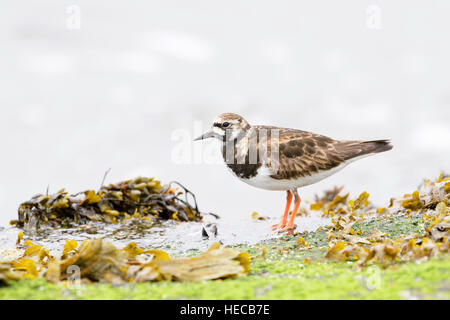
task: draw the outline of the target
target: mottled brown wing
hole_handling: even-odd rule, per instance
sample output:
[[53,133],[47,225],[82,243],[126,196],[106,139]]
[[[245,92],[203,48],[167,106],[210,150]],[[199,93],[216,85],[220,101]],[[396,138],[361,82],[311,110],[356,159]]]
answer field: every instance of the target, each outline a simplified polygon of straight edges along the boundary
[[[366,142],[358,141],[338,141],[322,135],[304,131],[292,129],[279,129],[279,162],[270,163],[269,166],[278,170],[270,177],[277,179],[295,179],[306,176],[309,176],[320,171],[329,170],[353,158],[367,154],[380,152],[390,150],[392,147],[387,140],[370,141]],[[260,127],[267,129],[278,129],[269,127]]]

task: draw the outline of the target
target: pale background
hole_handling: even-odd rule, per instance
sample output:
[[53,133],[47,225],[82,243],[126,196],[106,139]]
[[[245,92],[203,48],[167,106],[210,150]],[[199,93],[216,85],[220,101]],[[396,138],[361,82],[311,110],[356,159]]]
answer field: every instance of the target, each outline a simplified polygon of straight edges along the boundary
[[[389,197],[413,191],[423,178],[437,176],[440,170],[449,169],[450,149],[450,84],[449,1],[303,1],[91,1],[32,1],[14,0],[0,4],[0,226],[15,217],[18,204],[50,186],[50,193],[64,187],[72,192],[99,187],[104,171],[113,168],[106,181],[114,182],[140,175],[155,176],[163,181],[178,180],[195,192],[202,210],[215,212],[231,219],[248,218],[253,210],[268,216],[280,216],[284,198],[282,193],[254,189],[231,176],[223,164],[188,163],[178,164],[172,153],[176,141],[172,140],[172,134],[185,131],[190,135],[183,141],[188,141],[200,132],[194,132],[195,121],[202,121],[204,128],[221,112],[239,112],[253,124],[270,124],[313,131],[341,139],[371,139],[392,138],[395,148],[388,153],[361,160],[325,181],[301,190],[301,194],[308,197],[336,184],[343,185],[355,195],[366,189],[378,204],[388,203]],[[67,22],[70,15],[66,11],[71,4],[81,8],[81,29]],[[373,18],[378,8],[381,15]]]

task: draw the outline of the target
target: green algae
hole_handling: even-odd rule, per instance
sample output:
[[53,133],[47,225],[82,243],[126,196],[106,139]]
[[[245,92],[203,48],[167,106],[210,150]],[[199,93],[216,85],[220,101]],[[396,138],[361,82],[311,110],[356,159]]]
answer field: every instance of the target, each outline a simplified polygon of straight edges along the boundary
[[417,234],[424,235],[424,230],[425,224],[421,220],[421,216],[407,217],[402,216],[400,217],[381,218],[371,219],[364,222],[365,223],[356,224],[352,227],[356,231],[361,231],[363,236],[367,236],[369,234],[375,229],[377,229],[384,233],[387,233],[387,237],[394,240],[400,237],[410,235]]
[[120,286],[114,286],[103,284],[93,284],[77,287],[71,286],[53,285],[41,280],[23,280],[4,288],[0,289],[0,299],[399,299],[410,298],[435,299],[450,299],[450,260],[447,255],[421,264],[409,263],[384,269],[373,267],[356,272],[349,264],[337,263],[306,264],[301,266],[279,262],[267,265],[268,276],[249,276],[241,279],[216,281],[184,283],[167,282],[155,283],[128,284]]
[[[320,231],[300,233],[307,245],[297,244],[298,236],[294,237],[284,236],[280,238],[263,241],[255,245],[237,245],[233,247],[241,251],[246,251],[252,256],[251,269],[248,276],[236,279],[195,282],[166,282],[127,284],[116,286],[105,284],[87,284],[79,286],[57,284],[51,284],[42,279],[33,280],[25,279],[0,288],[0,299],[450,299],[450,254],[444,254],[430,260],[419,262],[397,263],[386,268],[375,265],[359,270],[355,268],[355,263],[347,262],[335,263],[325,259],[324,255],[327,249],[327,237],[325,229]],[[365,236],[375,229],[388,233],[391,238],[419,233],[423,228],[423,224],[418,217],[396,216],[398,217],[372,219],[354,226],[356,232],[360,230]],[[187,255],[195,255],[195,251],[188,251]]]

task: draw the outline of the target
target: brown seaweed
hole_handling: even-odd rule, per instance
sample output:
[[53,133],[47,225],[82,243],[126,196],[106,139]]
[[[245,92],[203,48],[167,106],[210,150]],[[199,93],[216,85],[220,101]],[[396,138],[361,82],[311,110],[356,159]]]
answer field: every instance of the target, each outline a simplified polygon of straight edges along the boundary
[[100,221],[108,223],[112,223],[135,218],[150,220],[166,220],[170,219],[182,221],[201,221],[202,217],[198,208],[197,202],[194,194],[178,182],[172,182],[163,187],[159,181],[152,178],[140,177],[133,179],[106,186],[102,186],[99,191],[88,190],[71,195],[63,189],[52,195],[47,195],[38,194],[20,205],[18,211],[18,219],[10,223],[26,229],[39,228],[44,225],[55,227],[69,227],[75,224],[84,224],[90,221]]

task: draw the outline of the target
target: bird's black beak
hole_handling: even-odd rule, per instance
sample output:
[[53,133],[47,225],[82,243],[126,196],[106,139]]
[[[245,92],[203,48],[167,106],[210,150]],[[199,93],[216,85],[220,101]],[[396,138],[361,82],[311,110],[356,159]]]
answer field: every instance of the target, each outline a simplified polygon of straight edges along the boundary
[[205,139],[214,137],[214,133],[212,129],[210,129],[210,130],[206,132],[200,136],[195,139],[194,140],[194,141],[203,140]]

